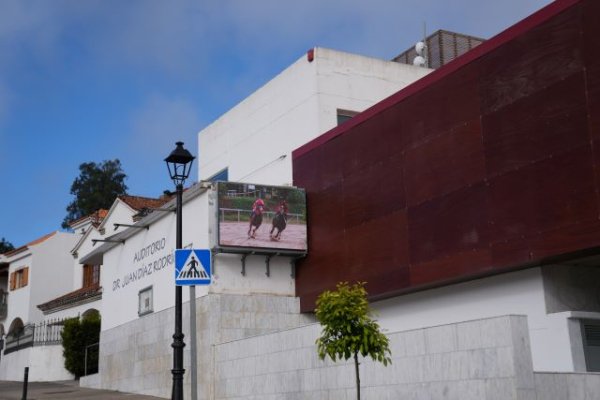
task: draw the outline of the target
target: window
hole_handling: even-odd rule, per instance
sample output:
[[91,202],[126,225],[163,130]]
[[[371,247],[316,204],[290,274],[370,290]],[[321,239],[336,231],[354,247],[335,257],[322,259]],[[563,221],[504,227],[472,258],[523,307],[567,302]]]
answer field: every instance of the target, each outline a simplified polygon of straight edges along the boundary
[[82,287],[85,288],[94,286],[99,285],[100,281],[100,265],[83,265],[83,280]]
[[10,291],[15,290],[27,286],[28,282],[28,278],[29,272],[28,274],[29,267],[25,267],[10,273]]
[[138,298],[139,296],[138,303],[138,315],[141,316],[153,312],[153,290],[151,285],[139,291]]
[[206,180],[212,182],[223,181],[228,181],[228,168],[225,168],[217,173],[211,177]]
[[[6,318],[7,314],[8,307],[7,303],[8,293],[6,292],[1,288],[0,289],[0,319]],[[3,327],[1,323],[0,325],[0,338],[2,337],[3,333]]]
[[600,321],[588,320],[581,320],[581,327],[586,367],[587,371],[592,372],[600,372]]
[[360,113],[359,112],[348,110],[338,109],[337,112],[337,125],[340,125],[349,120],[356,115]]

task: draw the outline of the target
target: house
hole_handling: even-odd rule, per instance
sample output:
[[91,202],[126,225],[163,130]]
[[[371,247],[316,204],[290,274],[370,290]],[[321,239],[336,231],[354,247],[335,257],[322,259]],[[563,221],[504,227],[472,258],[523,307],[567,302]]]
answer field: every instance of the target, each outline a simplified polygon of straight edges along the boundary
[[[44,345],[54,341],[54,336],[36,335],[34,326],[43,321],[44,317],[37,305],[71,289],[73,283],[72,262],[69,252],[76,240],[76,236],[70,233],[53,232],[6,253],[2,257],[1,266],[7,273],[7,311],[5,317],[0,319],[0,325],[5,333],[3,356],[0,360],[0,379],[9,380],[21,379],[24,366],[31,366],[31,380],[45,378],[47,369],[58,372],[51,374],[50,380],[67,379],[60,372],[62,365],[57,359],[62,360],[62,349],[53,349],[54,353],[47,358],[45,346],[31,347],[35,344]],[[55,330],[49,326],[50,331]]]
[[100,311],[103,290],[100,284],[101,264],[79,264],[80,255],[90,251],[97,241],[102,241],[106,231],[113,232],[118,229],[134,223],[140,218],[168,201],[168,196],[158,199],[126,195],[117,198],[109,210],[101,210],[72,222],[71,227],[75,233],[54,232],[2,255],[0,259],[0,299],[5,305],[0,311],[0,333],[4,333],[3,356],[0,360],[0,379],[21,380],[24,366],[30,366],[29,379],[33,381],[72,380],[72,376],[64,367],[60,334],[65,318],[84,316],[88,313]]
[[170,197],[154,198],[129,195],[119,195],[115,200],[109,210],[99,210],[92,214],[74,221],[70,224],[72,229],[81,234],[77,242],[70,252],[73,258],[73,285],[72,290],[38,305],[46,317],[59,319],[81,315],[90,310],[100,311],[100,302],[103,290],[100,284],[101,270],[101,264],[81,264],[80,257],[93,250],[97,242],[102,242],[104,237],[124,227],[132,224],[154,209],[160,208]]

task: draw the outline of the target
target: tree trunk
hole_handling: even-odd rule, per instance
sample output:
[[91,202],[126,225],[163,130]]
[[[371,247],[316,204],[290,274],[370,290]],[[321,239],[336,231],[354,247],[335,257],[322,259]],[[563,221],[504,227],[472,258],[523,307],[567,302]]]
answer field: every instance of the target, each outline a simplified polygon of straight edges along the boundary
[[355,352],[354,356],[355,366],[356,380],[357,396],[357,400],[360,400],[360,384],[359,367],[358,356],[358,352]]

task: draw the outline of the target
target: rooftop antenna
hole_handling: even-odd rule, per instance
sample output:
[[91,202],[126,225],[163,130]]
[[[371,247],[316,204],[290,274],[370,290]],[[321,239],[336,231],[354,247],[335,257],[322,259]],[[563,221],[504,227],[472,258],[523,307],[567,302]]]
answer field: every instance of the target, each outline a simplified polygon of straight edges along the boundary
[[424,20],[423,25],[423,40],[416,43],[415,48],[417,55],[413,60],[413,65],[418,66],[429,68],[428,51],[426,33],[426,24]]

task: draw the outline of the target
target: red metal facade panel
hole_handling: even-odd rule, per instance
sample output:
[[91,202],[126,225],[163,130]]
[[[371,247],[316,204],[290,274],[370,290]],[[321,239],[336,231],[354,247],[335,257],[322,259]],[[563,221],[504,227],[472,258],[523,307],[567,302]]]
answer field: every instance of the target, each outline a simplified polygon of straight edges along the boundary
[[493,176],[523,167],[529,164],[581,145],[588,143],[586,98],[581,94],[585,92],[585,76],[580,72],[548,86],[536,93],[516,101],[500,110],[482,117],[484,147],[486,152],[485,156],[489,175]]
[[313,310],[316,295],[342,281],[367,280],[369,293],[377,298],[533,265],[571,253],[600,249],[599,191],[600,183],[600,77],[598,2],[565,0],[554,3],[542,12],[475,49],[478,53],[468,54],[358,116],[352,124],[337,128],[294,153],[294,183],[308,190],[309,256],[298,264],[296,285],[303,312]]
[[[600,14],[600,1],[589,1],[584,4],[583,11],[583,20],[584,54],[586,69],[585,79],[586,79],[586,92],[588,100],[587,109],[589,118],[588,121],[589,127],[594,144],[594,153],[597,166],[600,166],[600,65],[600,35],[597,28],[598,24],[598,17]],[[599,187],[600,185],[600,172],[596,170],[597,181]]]
[[[458,280],[481,275],[491,270],[491,258],[488,249],[475,249],[451,254],[447,256],[434,259],[423,263],[410,265],[410,285],[414,287],[443,282],[453,282]],[[373,293],[372,289],[369,287],[370,293]]]
[[448,257],[454,254],[487,247],[489,242],[489,229],[486,184],[479,184],[475,186],[469,186],[414,207],[408,209],[409,219],[408,223],[410,258],[411,264],[417,264],[435,259]]
[[428,200],[478,182],[485,178],[485,164],[481,136],[481,128],[479,119],[466,121],[451,130],[415,147],[406,150],[404,163],[406,182],[407,201],[409,205],[416,205]]
[[587,145],[504,174],[489,181],[489,200],[495,240],[511,239],[515,237],[525,238],[530,234],[593,219],[597,216],[597,210],[592,156],[590,147]]
[[507,43],[488,54],[480,60],[481,70],[480,92],[481,96],[481,111],[484,116],[521,98],[532,94],[551,84],[583,70],[580,7],[573,7],[525,34]]

